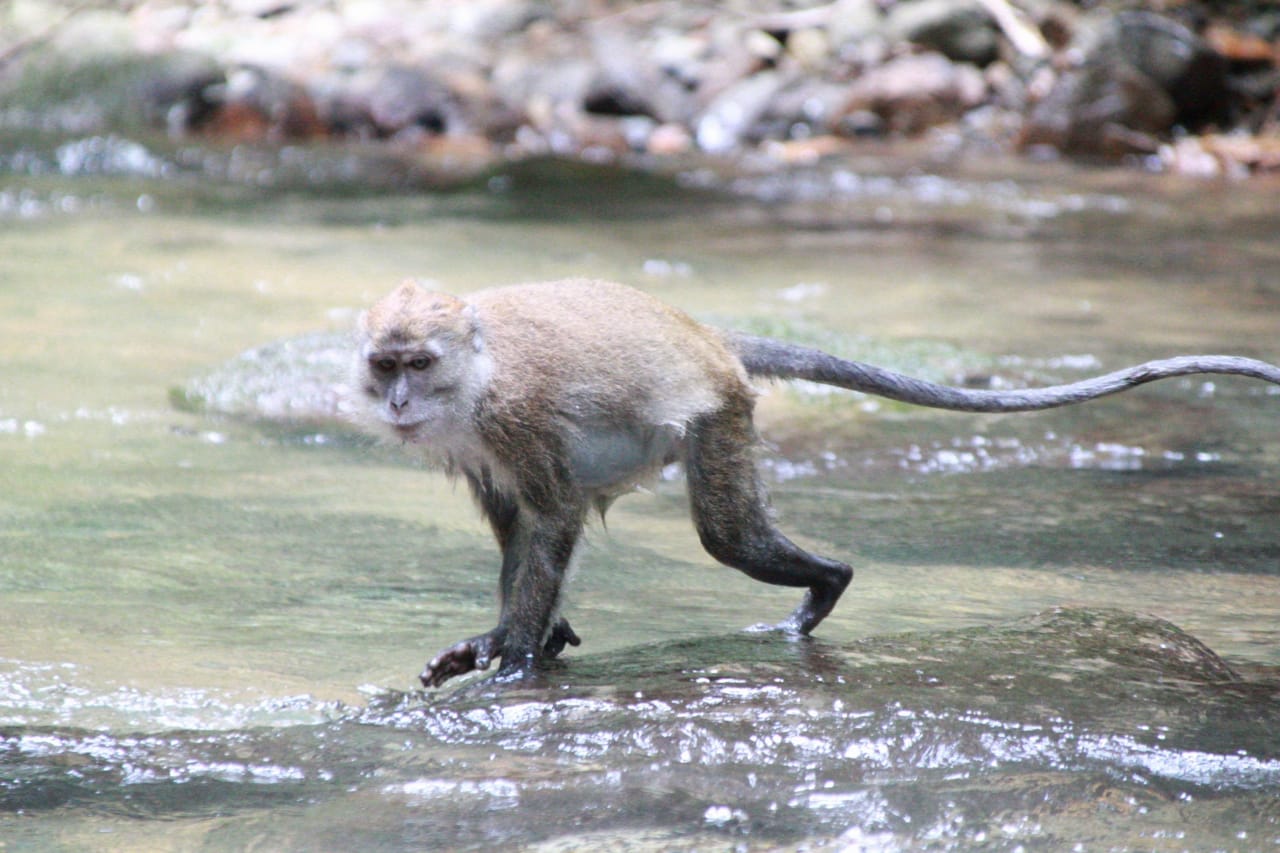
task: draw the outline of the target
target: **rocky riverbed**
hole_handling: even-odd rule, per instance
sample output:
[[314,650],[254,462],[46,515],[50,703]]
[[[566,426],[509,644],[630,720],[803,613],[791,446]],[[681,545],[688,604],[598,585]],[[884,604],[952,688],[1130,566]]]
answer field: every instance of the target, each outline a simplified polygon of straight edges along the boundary
[[864,0],[692,3],[628,0],[433,0],[146,0],[122,4],[15,0],[0,13],[0,127],[6,131],[83,134],[150,127],[176,138],[241,143],[372,142],[401,158],[426,161],[456,173],[471,173],[507,160],[549,155],[645,165],[677,158],[750,156],[780,164],[810,162],[887,140],[921,140],[932,152],[997,151],[1031,156],[1123,160],[1145,168],[1195,174],[1241,176],[1280,169],[1280,14],[1260,3],[1079,4],[1057,0]]

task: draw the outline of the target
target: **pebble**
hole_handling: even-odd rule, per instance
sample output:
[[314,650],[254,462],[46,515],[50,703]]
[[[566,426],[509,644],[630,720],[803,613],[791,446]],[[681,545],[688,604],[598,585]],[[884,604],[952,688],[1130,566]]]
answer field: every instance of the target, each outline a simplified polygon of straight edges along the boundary
[[[184,0],[145,0],[116,9],[81,9],[57,27],[46,49],[80,58],[184,54],[202,57],[216,79],[187,86],[139,86],[146,109],[173,133],[282,142],[320,138],[393,139],[458,136],[514,152],[545,151],[597,158],[638,151],[657,156],[733,155],[763,144],[788,145],[808,137],[916,136],[946,125],[979,134],[982,128],[1022,127],[1015,137],[1023,150],[1053,149],[1090,156],[1144,152],[1165,168],[1197,174],[1273,171],[1277,90],[1249,84],[1280,75],[1280,38],[1257,35],[1246,21],[1210,18],[1202,36],[1157,7],[1116,12],[1099,6],[1086,14],[1065,0],[842,0],[797,7],[779,0],[728,9],[642,2],[557,4],[540,0],[384,0],[226,0],[217,4]],[[1258,146],[1180,143],[1186,131],[1219,132],[1227,138],[1233,129],[1263,140]],[[8,44],[53,24],[25,6]],[[825,143],[772,149],[785,161],[806,160]],[[965,118],[981,109],[982,121]]]

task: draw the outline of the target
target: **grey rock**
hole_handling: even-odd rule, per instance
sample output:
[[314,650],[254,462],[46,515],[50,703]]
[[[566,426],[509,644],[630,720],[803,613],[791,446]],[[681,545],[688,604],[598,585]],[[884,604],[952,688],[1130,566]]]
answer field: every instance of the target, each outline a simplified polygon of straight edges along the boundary
[[909,41],[938,51],[952,60],[984,66],[998,58],[999,43],[994,22],[986,9],[974,0],[909,0],[894,5],[889,11],[884,24],[885,31],[892,38]]
[[881,32],[883,20],[883,16],[875,0],[837,0],[832,9],[827,25],[827,35],[830,42],[837,49],[849,43],[858,41]]
[[750,135],[756,124],[768,109],[771,101],[786,81],[783,75],[775,71],[764,71],[748,77],[725,90],[712,100],[697,121],[695,135],[699,147],[710,153],[725,153],[737,147]]
[[1031,111],[1021,140],[1024,146],[1048,144],[1068,152],[1109,156],[1154,150],[1158,138],[1177,124],[1193,128],[1224,118],[1230,101],[1225,62],[1204,40],[1176,20],[1136,10],[1111,17],[1095,17],[1081,26],[1073,48],[1083,59],[1082,64],[1061,74],[1049,93]]
[[555,18],[550,4],[528,0],[471,0],[455,5],[452,10],[449,30],[459,38],[489,40],[520,32],[536,21]]
[[367,138],[391,136],[410,127],[435,134],[445,133],[457,123],[458,108],[447,87],[433,75],[416,66],[392,66],[371,69],[347,75],[332,75],[319,81],[314,89],[319,110],[324,119],[339,132]]
[[590,86],[586,108],[589,112],[647,116],[661,122],[687,122],[699,107],[692,91],[700,75],[699,43],[669,36],[639,42],[628,28],[607,24],[592,28],[590,34],[592,55],[599,69]]
[[1184,25],[1170,18],[1144,11],[1129,11],[1116,16],[1111,47],[1117,57],[1147,76],[1171,97],[1176,108],[1175,121],[1193,127],[1225,118],[1225,107],[1230,101],[1226,71],[1226,61],[1207,42]]

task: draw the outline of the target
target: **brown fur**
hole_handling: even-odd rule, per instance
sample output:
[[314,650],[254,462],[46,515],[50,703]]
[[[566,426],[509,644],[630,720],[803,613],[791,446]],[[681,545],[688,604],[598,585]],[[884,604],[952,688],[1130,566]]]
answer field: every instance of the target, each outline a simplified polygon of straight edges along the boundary
[[361,325],[368,335],[369,344],[375,348],[421,340],[445,332],[454,336],[469,333],[469,323],[464,322],[463,311],[465,303],[450,295],[429,292],[408,280],[368,310],[362,318]]
[[753,466],[752,391],[744,366],[723,335],[638,290],[607,282],[577,279],[482,290],[463,300],[406,283],[372,307],[362,319],[357,378],[369,403],[368,420],[441,461],[448,472],[466,478],[504,553],[499,589],[503,603],[497,628],[445,650],[429,663],[421,679],[430,687],[501,657],[504,671],[521,670],[579,640],[565,620],[555,618],[561,587],[589,509],[600,510],[672,461],[688,460],[694,517],[703,542],[716,558],[766,582],[809,587],[809,596],[784,627],[807,634],[827,613],[852,575],[849,567],[806,554],[774,529]]

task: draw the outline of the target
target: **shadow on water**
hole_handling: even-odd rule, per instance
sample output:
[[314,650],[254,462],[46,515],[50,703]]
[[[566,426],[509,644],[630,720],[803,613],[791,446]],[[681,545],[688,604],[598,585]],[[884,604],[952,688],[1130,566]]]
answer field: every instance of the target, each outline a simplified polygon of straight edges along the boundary
[[[749,632],[638,647],[563,660],[531,681],[505,686],[483,679],[434,694],[379,692],[364,707],[328,706],[316,724],[134,735],[49,727],[0,728],[0,806],[12,817],[76,808],[114,817],[209,820],[207,843],[222,847],[344,844],[357,837],[362,849],[514,847],[553,841],[560,835],[602,845],[782,844],[827,836],[848,843],[958,845],[1026,842],[1122,845],[1176,831],[1188,846],[1280,834],[1271,798],[1280,778],[1280,672],[1238,673],[1200,642],[1166,622],[1115,610],[1055,610],[1012,622],[960,631],[898,635],[840,644]],[[1215,829],[1197,819],[1217,814]]]

